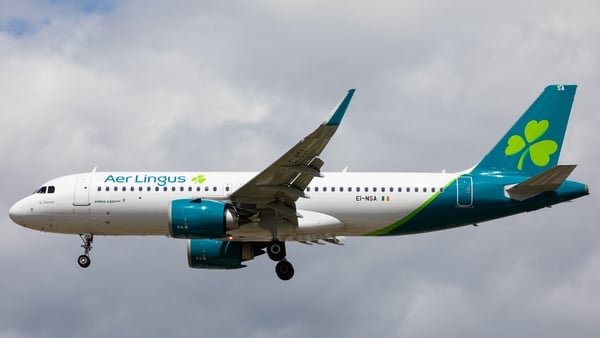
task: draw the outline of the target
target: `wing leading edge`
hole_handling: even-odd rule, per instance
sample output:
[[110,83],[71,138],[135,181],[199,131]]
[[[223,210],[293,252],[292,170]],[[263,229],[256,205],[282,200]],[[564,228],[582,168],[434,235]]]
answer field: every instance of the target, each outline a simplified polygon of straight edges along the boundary
[[298,226],[298,218],[303,216],[296,211],[296,201],[300,198],[310,198],[303,192],[314,177],[322,177],[320,170],[324,163],[319,157],[340,124],[356,89],[350,89],[328,119],[321,124],[318,128],[301,140],[279,158],[249,181],[231,194],[229,199],[239,212],[241,217],[245,217],[251,222],[258,222],[264,228],[269,229],[275,239],[277,227],[281,224]]

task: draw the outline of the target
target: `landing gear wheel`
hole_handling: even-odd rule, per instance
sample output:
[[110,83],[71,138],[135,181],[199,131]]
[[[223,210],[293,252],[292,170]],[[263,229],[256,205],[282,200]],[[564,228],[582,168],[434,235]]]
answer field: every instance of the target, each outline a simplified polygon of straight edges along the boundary
[[286,281],[292,278],[294,274],[294,269],[292,265],[289,261],[285,260],[281,260],[283,261],[278,262],[275,269],[277,276],[282,280]]
[[89,257],[89,252],[90,252],[92,248],[93,238],[93,234],[89,233],[85,233],[87,234],[80,234],[80,238],[81,238],[84,244],[80,246],[85,249],[84,250],[84,254],[79,256],[77,261],[78,261],[79,266],[83,268],[88,268],[91,263],[91,261]]
[[78,258],[78,263],[80,267],[85,268],[89,267],[89,266],[91,263],[89,256],[85,255],[80,255]]
[[267,246],[267,252],[270,259],[274,261],[281,261],[285,258],[286,254],[285,243],[280,241],[275,240],[275,241],[270,242]]

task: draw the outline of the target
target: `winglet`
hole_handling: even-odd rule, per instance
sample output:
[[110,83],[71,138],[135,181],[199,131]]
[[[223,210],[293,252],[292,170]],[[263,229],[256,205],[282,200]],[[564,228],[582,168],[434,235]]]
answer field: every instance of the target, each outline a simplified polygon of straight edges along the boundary
[[355,89],[350,89],[344,99],[340,103],[334,111],[330,118],[322,125],[335,126],[339,126],[353,96]]

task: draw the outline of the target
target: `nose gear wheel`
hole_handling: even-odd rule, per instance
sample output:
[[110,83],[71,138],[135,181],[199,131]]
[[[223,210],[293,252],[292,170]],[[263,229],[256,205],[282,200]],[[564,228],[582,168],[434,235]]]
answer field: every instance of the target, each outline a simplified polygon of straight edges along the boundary
[[90,252],[92,248],[93,238],[93,234],[87,233],[85,234],[80,234],[80,238],[81,238],[84,244],[80,246],[85,249],[84,250],[84,254],[79,256],[77,260],[79,266],[83,268],[88,268],[91,263],[90,257],[89,256],[89,252]]

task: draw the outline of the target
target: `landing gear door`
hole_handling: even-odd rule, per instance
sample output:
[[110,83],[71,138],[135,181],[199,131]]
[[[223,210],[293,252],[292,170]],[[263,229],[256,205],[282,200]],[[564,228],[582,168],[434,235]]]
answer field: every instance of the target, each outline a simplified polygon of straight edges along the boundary
[[90,192],[91,174],[83,174],[77,176],[75,184],[74,195],[74,199],[73,206],[89,206],[90,204],[89,198]]

